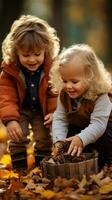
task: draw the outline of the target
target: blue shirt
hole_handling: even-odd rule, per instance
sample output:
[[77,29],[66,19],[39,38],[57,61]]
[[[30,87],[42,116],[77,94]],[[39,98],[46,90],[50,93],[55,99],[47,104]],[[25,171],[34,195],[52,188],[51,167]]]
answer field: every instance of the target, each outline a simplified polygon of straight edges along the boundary
[[30,110],[29,109],[33,111],[37,111],[37,112],[41,111],[40,103],[39,101],[38,94],[38,90],[41,74],[43,70],[43,66],[41,65],[37,70],[33,72],[28,70],[24,67],[22,65],[21,69],[25,78],[26,88],[26,93],[24,101],[22,107],[24,108],[22,109],[26,109]]

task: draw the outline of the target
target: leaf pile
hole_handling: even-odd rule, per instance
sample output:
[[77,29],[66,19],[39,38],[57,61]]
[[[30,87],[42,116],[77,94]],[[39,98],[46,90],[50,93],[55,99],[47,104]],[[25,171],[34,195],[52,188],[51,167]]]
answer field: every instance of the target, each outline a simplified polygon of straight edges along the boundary
[[94,174],[87,178],[84,175],[81,181],[80,181],[75,178],[69,179],[59,177],[54,180],[50,180],[46,178],[42,177],[41,169],[37,168],[36,168],[29,172],[28,174],[24,175],[21,174],[18,179],[14,182],[14,180],[12,181],[12,185],[11,189],[7,191],[4,195],[4,199],[7,200],[9,199],[14,200],[44,200],[103,200],[112,199],[112,166],[108,167],[109,166],[105,166],[104,169],[97,174]]

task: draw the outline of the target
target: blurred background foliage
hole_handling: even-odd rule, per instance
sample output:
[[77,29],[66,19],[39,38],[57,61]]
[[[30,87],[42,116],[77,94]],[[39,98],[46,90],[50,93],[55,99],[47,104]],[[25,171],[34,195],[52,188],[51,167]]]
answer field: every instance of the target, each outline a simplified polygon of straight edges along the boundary
[[[0,0],[0,22],[1,26],[0,37],[0,45],[2,45],[2,41],[6,36],[10,29],[10,27],[14,20],[18,18],[21,14],[30,14],[35,15],[44,19],[48,21],[50,25],[54,26],[60,39],[61,44],[61,48],[66,47],[75,43],[86,43],[90,45],[94,48],[96,52],[103,61],[108,68],[111,69],[112,59],[111,53],[112,45],[112,11],[111,13],[112,7],[112,0],[85,0],[87,1],[81,0],[20,0]],[[0,50],[0,63],[2,60],[2,55]]]

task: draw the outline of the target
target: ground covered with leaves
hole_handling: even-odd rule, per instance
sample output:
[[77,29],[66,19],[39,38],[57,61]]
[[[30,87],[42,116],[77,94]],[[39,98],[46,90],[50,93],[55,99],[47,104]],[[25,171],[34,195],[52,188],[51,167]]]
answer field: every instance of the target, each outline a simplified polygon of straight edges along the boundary
[[8,199],[15,200],[68,200],[103,200],[112,199],[112,166],[105,166],[103,170],[96,174],[94,174],[89,177],[83,176],[82,180],[80,180],[80,181],[75,178],[69,179],[58,177],[54,180],[50,180],[42,176],[42,172],[40,168],[35,168],[28,172],[29,171],[21,171],[14,173],[16,172],[5,170],[5,169],[0,171],[0,200],[10,200]]

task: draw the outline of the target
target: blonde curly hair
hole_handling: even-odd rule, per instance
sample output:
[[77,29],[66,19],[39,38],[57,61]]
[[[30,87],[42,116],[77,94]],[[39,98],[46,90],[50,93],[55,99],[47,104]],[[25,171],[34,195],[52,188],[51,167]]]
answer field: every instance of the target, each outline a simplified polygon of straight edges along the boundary
[[87,72],[88,69],[89,71],[89,79],[87,76],[87,80],[84,82],[88,82],[89,80],[89,88],[85,94],[84,93],[84,98],[92,100],[94,100],[101,94],[108,93],[112,93],[112,83],[111,74],[105,69],[104,65],[101,60],[97,57],[93,49],[93,48],[86,44],[75,44],[66,49],[63,49],[59,56],[59,57],[52,68],[50,72],[50,84],[52,85],[52,89],[54,92],[56,91],[60,92],[63,86],[63,81],[61,77],[60,70],[67,63],[69,68],[69,63],[75,56],[79,56]]
[[59,45],[59,38],[57,37],[56,30],[52,27],[45,21],[35,16],[29,15],[23,15],[17,20],[15,20],[11,27],[9,34],[7,35],[2,44],[2,49],[3,61],[8,64],[11,62],[15,62],[16,63],[18,59],[17,54],[17,49],[20,48],[26,48],[26,50],[33,49],[35,49],[34,48],[39,50],[43,48],[45,48],[45,56],[46,62],[50,62],[51,61],[58,55],[60,46]]

